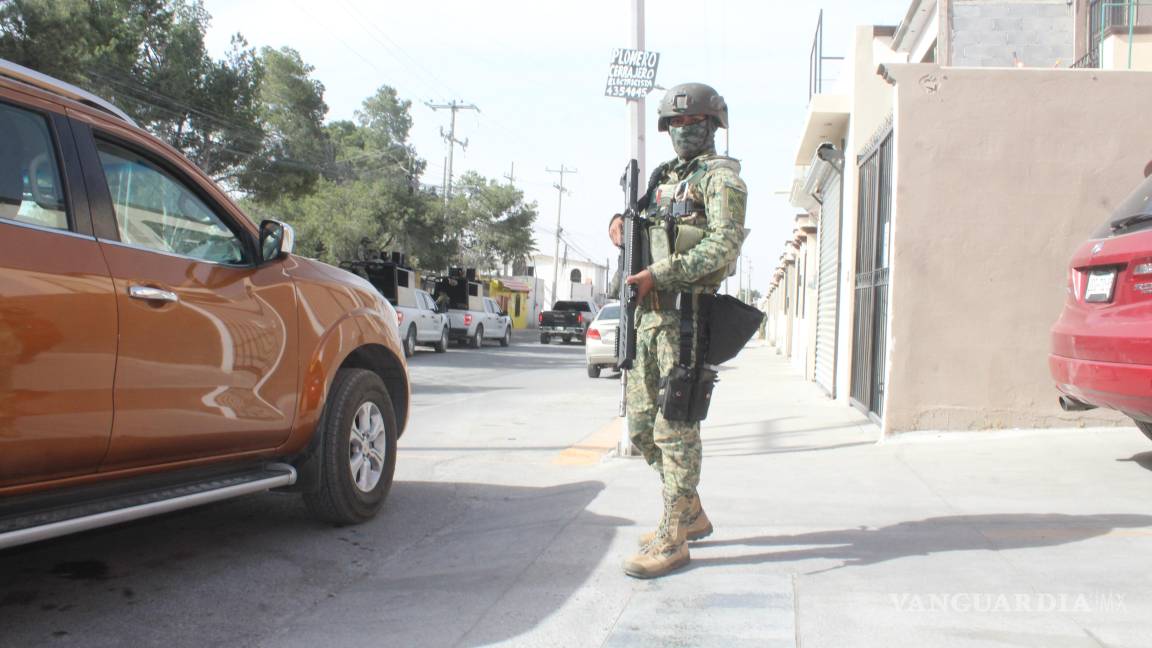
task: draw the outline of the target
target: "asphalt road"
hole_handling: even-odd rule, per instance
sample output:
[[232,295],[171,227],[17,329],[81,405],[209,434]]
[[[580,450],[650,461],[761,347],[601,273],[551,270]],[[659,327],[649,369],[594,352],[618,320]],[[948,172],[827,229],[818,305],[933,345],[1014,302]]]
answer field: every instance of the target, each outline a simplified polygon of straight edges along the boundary
[[[605,426],[615,414],[620,382],[608,376],[593,381],[585,375],[583,346],[553,344],[546,347],[522,333],[510,348],[452,349],[444,355],[421,349],[409,363],[414,395],[411,424],[400,441],[396,480],[381,516],[358,527],[338,528],[312,521],[297,495],[268,493],[0,552],[0,646],[333,646],[354,645],[391,646],[477,645],[512,640],[564,603],[566,582],[576,591],[596,561],[583,558],[549,577],[549,596],[533,596],[523,575],[547,547],[562,547],[565,526],[579,515],[588,522],[587,504],[606,487],[595,469],[576,470],[555,460],[564,450]],[[605,528],[569,548],[583,556],[607,552],[616,519],[592,520],[592,529]],[[497,600],[515,600],[515,604],[496,608]]]

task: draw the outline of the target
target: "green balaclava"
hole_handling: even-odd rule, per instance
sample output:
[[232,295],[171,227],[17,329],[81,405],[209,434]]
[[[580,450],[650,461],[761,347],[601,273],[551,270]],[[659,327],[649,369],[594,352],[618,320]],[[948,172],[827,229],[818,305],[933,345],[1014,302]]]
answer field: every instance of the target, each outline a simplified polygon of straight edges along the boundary
[[668,130],[673,146],[678,158],[685,161],[690,160],[702,154],[715,152],[715,138],[716,126],[713,119],[709,118],[701,122],[680,127],[670,126]]

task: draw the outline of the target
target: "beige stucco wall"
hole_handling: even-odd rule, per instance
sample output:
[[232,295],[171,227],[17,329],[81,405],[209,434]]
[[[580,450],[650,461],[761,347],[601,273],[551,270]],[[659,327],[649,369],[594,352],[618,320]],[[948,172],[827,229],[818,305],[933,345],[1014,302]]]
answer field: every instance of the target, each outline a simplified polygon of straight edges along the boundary
[[1101,69],[1118,70],[1136,70],[1147,71],[1152,70],[1152,34],[1134,34],[1131,40],[1132,44],[1131,53],[1131,68],[1129,68],[1129,39],[1127,34],[1111,36],[1105,39],[1101,49],[1100,65]]
[[1109,423],[1123,420],[1110,412],[1061,413],[1047,370],[1048,332],[1063,306],[1066,264],[1072,252],[1140,179],[1152,152],[1152,129],[1139,128],[1147,109],[1145,98],[1152,95],[1152,73],[1088,70],[982,69],[941,68],[930,65],[892,65],[888,71],[895,84],[896,197],[894,202],[888,385],[883,430],[887,433],[915,430],[965,430]]

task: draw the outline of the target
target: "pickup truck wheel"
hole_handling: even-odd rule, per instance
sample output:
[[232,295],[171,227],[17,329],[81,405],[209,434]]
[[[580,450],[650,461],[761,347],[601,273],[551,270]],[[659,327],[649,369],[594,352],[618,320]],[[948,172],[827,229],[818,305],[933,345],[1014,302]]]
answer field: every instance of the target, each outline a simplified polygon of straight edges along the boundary
[[313,493],[304,493],[304,501],[314,516],[339,525],[355,524],[370,520],[383,505],[391,486],[395,469],[397,424],[392,402],[380,377],[371,371],[360,369],[341,369],[336,375],[316,431],[322,436],[318,450],[320,467],[319,489]]
[[434,347],[435,352],[440,353],[446,352],[449,344],[449,332],[447,328],[442,329],[442,334],[438,343]]
[[404,342],[404,353],[406,357],[412,357],[415,353],[417,338],[415,324],[408,327]]
[[511,340],[511,326],[506,327],[504,335],[499,342],[502,347],[509,347]]
[[562,338],[563,343],[567,344],[571,342],[571,338],[572,339],[570,335],[563,335]]
[[550,336],[546,334],[541,334],[540,337],[540,343],[546,345],[550,343]]
[[597,365],[588,364],[587,369],[587,373],[590,378],[599,378],[600,374],[600,367]]
[[483,345],[483,325],[478,325],[474,336],[471,343],[472,348],[476,349],[480,349]]

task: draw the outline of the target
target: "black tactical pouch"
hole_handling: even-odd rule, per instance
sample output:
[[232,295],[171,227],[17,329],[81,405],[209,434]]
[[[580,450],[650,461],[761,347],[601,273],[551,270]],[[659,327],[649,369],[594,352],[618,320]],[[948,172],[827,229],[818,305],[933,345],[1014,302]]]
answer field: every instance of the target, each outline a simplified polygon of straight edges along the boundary
[[692,294],[685,293],[680,295],[679,362],[662,382],[659,403],[664,418],[669,421],[688,422],[702,422],[707,416],[716,379],[718,374],[700,361],[706,354],[708,335],[707,324],[696,310]]
[[732,359],[739,353],[758,330],[765,316],[756,308],[728,295],[707,296],[701,303],[701,319],[709,332],[709,342],[705,356],[705,363],[711,365],[719,365]]
[[660,397],[661,413],[667,421],[696,422],[706,420],[717,375],[714,371],[704,368],[694,371],[677,366],[673,369],[671,374],[664,380]]

